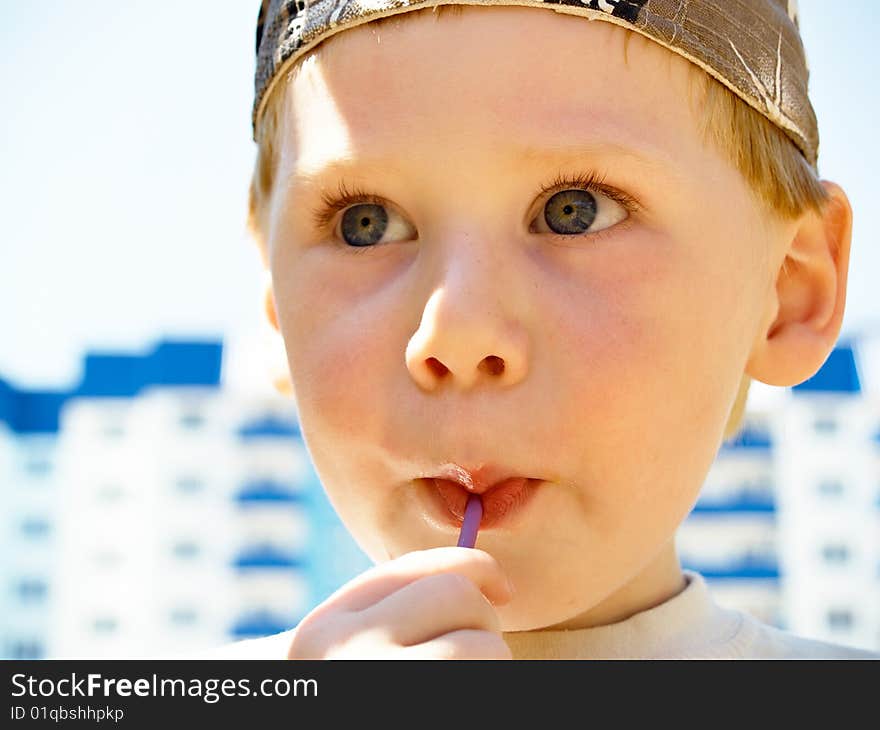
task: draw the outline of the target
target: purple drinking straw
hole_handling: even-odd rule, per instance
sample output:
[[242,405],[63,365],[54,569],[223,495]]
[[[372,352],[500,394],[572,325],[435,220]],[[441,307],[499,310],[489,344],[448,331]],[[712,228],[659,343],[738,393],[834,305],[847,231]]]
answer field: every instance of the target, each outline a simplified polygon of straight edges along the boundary
[[462,526],[457,546],[464,547],[473,548],[475,544],[482,515],[482,503],[480,497],[476,494],[471,493],[468,498]]

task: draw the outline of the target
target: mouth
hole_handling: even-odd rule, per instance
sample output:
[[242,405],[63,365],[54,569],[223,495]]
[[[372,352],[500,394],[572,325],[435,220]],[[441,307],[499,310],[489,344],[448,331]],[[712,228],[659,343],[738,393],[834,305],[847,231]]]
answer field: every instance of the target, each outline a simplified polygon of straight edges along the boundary
[[463,522],[468,498],[472,493],[479,493],[482,504],[481,531],[498,527],[512,527],[516,517],[524,513],[526,505],[530,502],[542,480],[524,477],[510,477],[479,489],[469,488],[457,481],[438,477],[416,479],[426,492],[438,518],[443,523],[460,529]]

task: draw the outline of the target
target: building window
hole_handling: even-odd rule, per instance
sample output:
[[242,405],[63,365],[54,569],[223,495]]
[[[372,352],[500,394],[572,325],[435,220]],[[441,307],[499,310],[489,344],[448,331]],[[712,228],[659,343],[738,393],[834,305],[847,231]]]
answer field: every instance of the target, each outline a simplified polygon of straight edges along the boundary
[[30,517],[23,520],[20,527],[22,534],[29,539],[38,539],[47,537],[50,531],[50,524],[46,519],[37,517]]
[[742,489],[746,492],[760,495],[774,492],[773,486],[773,482],[771,478],[766,476],[761,477],[757,477],[753,480],[744,480],[742,483]]
[[49,459],[37,457],[38,458],[31,458],[26,460],[25,465],[25,470],[30,476],[37,477],[42,477],[47,475],[52,469],[52,464]]
[[189,412],[181,415],[179,422],[182,427],[189,430],[198,429],[204,424],[204,419],[201,414],[194,412]]
[[44,655],[44,648],[41,642],[36,640],[20,640],[16,641],[12,641],[9,646],[9,657],[13,659],[41,659]]
[[46,597],[48,590],[47,584],[44,580],[37,578],[24,578],[17,583],[16,590],[19,598],[22,602],[31,603],[43,601]]
[[178,478],[175,483],[175,487],[178,492],[185,494],[193,494],[201,492],[203,490],[204,486],[203,482],[196,477],[186,476]]
[[113,617],[106,616],[104,617],[98,617],[94,619],[92,626],[94,634],[109,634],[116,631],[118,624],[117,620]]
[[118,551],[111,548],[100,548],[92,553],[92,561],[99,569],[110,569],[118,566],[122,561],[122,554]]
[[851,629],[854,622],[854,619],[851,611],[847,609],[830,609],[827,614],[827,623],[829,628],[837,630],[847,630]]
[[843,483],[837,479],[825,479],[818,484],[818,493],[824,497],[838,497],[842,496],[845,490]]
[[843,564],[849,561],[850,555],[848,547],[844,544],[827,544],[822,547],[822,556],[826,563]]
[[187,607],[179,607],[172,610],[169,615],[169,619],[170,623],[180,626],[188,626],[197,622],[198,618],[198,613],[195,609]]
[[181,541],[176,543],[172,547],[172,553],[176,558],[186,560],[198,557],[200,550],[198,543],[191,541]]
[[102,432],[105,437],[109,439],[116,439],[121,438],[124,434],[124,427],[119,423],[108,423],[105,424]]
[[116,502],[123,498],[125,494],[125,491],[121,485],[117,483],[110,483],[99,486],[97,490],[96,497],[99,502],[111,503]]

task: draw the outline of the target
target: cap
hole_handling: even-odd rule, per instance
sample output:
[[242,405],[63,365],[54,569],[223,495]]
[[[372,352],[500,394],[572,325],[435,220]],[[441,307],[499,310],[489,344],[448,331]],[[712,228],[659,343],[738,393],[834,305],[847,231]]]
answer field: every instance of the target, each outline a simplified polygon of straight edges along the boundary
[[561,13],[610,22],[639,33],[695,63],[784,131],[815,169],[817,162],[819,141],[816,116],[808,96],[809,69],[799,30],[797,0],[312,0],[262,0],[257,22],[255,92],[252,114],[253,140],[266,102],[275,84],[303,56],[329,36],[378,18],[448,4],[489,6],[494,5],[538,7]]

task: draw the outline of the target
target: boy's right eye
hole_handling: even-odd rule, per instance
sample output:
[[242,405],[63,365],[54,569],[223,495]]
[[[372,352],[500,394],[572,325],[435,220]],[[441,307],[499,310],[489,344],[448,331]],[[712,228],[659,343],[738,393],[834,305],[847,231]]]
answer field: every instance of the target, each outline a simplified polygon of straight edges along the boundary
[[395,211],[379,203],[372,202],[356,204],[346,209],[340,218],[337,228],[340,239],[350,246],[359,248],[372,247],[383,242],[388,234],[390,241],[407,240],[409,231],[409,237],[415,236],[415,230]]

